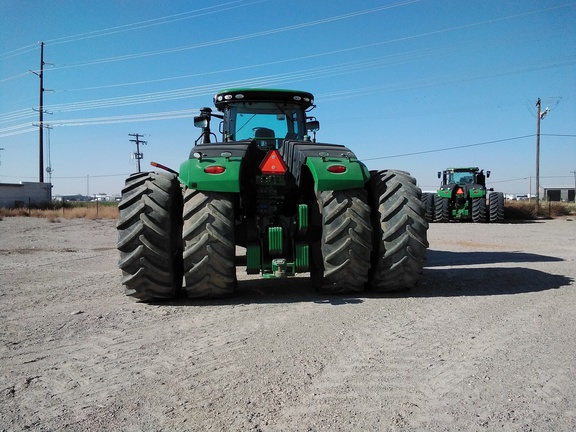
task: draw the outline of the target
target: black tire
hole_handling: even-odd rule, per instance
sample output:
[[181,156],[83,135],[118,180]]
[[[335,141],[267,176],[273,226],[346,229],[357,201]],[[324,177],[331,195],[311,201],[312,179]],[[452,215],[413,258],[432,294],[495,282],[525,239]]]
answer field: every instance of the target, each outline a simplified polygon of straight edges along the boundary
[[372,228],[370,224],[370,208],[367,202],[367,192],[363,189],[353,189],[349,190],[323,191],[317,194],[318,211],[321,217],[321,239],[311,244],[311,262],[310,271],[313,283],[318,292],[334,294],[356,292],[362,291],[368,279],[372,238]]
[[472,221],[479,223],[485,223],[487,214],[486,201],[485,197],[472,198]]
[[435,218],[435,208],[436,194],[432,193],[422,193],[422,201],[424,206],[425,216],[426,221],[433,222]]
[[126,295],[131,296],[143,301],[172,298],[177,295],[182,285],[182,244],[181,237],[182,215],[182,189],[178,179],[174,174],[146,172],[133,174],[126,180],[119,206],[119,217],[117,225],[118,235],[117,248],[120,252],[119,267],[122,271],[122,281]]
[[494,222],[499,223],[504,220],[504,197],[503,193],[499,192],[491,192],[489,195],[489,209],[490,217],[489,215],[490,222]]
[[421,278],[428,245],[427,236],[428,223],[425,218],[425,210],[421,198],[421,191],[415,184],[412,177],[403,172],[390,170],[372,172],[372,177],[368,187],[372,212],[373,234],[373,247],[368,287],[371,291],[384,292],[406,290],[414,286]]
[[189,189],[184,194],[183,238],[184,244],[183,260],[184,266],[184,289],[188,298],[210,298],[227,297],[234,294],[237,282],[235,263],[234,214],[233,195],[229,193],[205,192]]
[[435,214],[434,218],[435,222],[445,223],[450,221],[451,215],[451,202],[449,198],[444,198],[437,196],[435,200]]

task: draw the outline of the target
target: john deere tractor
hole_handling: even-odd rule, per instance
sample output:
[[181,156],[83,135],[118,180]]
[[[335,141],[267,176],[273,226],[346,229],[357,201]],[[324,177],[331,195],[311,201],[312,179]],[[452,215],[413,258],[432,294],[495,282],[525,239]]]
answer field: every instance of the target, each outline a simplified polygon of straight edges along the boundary
[[[315,107],[313,94],[302,91],[240,88],[221,91],[214,96],[216,111],[203,107],[193,123],[203,131],[178,172],[157,163],[151,164],[164,171],[134,173],[127,179],[119,206],[118,236],[119,262],[126,294],[143,301],[176,297],[181,289],[189,298],[230,296],[237,287],[236,252],[245,256],[246,274],[260,274],[263,278],[282,278],[309,272],[315,289],[323,293],[350,293],[367,289],[379,292],[408,289],[420,280],[427,246],[427,228],[420,190],[407,172],[391,170],[369,171],[350,149],[342,145],[319,143],[314,139],[320,123],[308,113]],[[211,125],[216,119],[221,138],[218,142]]]
[[441,185],[436,194],[426,193],[421,196],[425,207],[425,213],[427,221],[446,222],[453,220],[480,222],[501,222],[504,218],[504,195],[500,192],[494,192],[486,189],[486,178],[490,176],[490,170],[485,173],[477,167],[467,167],[463,168],[448,168],[442,172],[438,172],[438,176],[441,180]]

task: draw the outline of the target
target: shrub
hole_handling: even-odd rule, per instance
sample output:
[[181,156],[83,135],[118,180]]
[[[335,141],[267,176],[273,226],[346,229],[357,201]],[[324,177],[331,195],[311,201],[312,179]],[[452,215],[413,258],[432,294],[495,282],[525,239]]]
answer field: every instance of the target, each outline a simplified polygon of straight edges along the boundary
[[0,208],[0,218],[5,217],[29,217],[46,218],[50,220],[56,221],[60,218],[72,219],[76,218],[99,219],[118,219],[118,212],[117,203],[106,203],[84,202],[70,203],[67,202],[63,203],[54,203],[53,205],[33,206],[29,208],[24,208],[10,209]]
[[554,218],[563,216],[576,215],[576,205],[572,203],[540,201],[538,216],[536,213],[536,206],[535,201],[529,200],[531,201],[505,201],[505,219],[532,220],[538,217],[545,217]]

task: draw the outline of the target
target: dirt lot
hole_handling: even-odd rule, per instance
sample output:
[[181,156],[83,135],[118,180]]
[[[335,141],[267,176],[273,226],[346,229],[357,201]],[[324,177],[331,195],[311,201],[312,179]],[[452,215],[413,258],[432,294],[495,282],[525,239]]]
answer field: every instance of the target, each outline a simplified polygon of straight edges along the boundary
[[236,298],[224,301],[179,301],[152,305],[137,303],[123,295],[117,263],[115,220],[59,220],[6,218],[0,222],[0,310],[2,344],[0,354],[0,431],[445,431],[576,431],[576,287],[576,222],[569,219],[495,225],[433,224],[429,231],[430,250],[423,280],[418,288],[402,295],[316,296],[306,277],[278,282],[242,277]]

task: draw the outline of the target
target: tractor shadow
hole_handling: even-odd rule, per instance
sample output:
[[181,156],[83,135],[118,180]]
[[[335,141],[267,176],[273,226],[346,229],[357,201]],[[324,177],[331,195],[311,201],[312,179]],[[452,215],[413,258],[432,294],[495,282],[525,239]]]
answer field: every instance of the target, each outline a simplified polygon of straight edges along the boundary
[[[575,280],[566,276],[553,274],[534,269],[523,267],[522,263],[543,263],[562,262],[562,258],[522,252],[459,252],[428,250],[426,263],[420,283],[408,291],[385,293],[376,293],[368,291],[345,294],[323,294],[316,291],[307,273],[296,277],[283,279],[264,279],[257,276],[246,277],[244,269],[239,266],[237,273],[239,279],[234,296],[220,299],[189,299],[182,296],[165,302],[152,302],[157,305],[187,306],[220,305],[313,303],[337,306],[363,303],[366,299],[383,298],[404,298],[507,295],[539,292],[558,288],[572,284]],[[505,266],[507,264],[517,264],[513,266]],[[493,266],[501,263],[503,266]]]
[[371,299],[456,297],[465,296],[491,296],[533,293],[555,289],[572,284],[574,280],[568,277],[520,267],[493,267],[477,269],[471,268],[433,269],[426,268],[419,284],[408,291],[381,293],[366,291],[348,294],[335,294],[331,295],[317,293],[307,278],[295,278],[275,281],[261,280],[239,281],[235,295],[229,298],[213,299],[190,299],[182,297],[164,302],[153,302],[157,305],[184,306],[224,306],[250,304],[279,304],[312,303],[336,306],[359,304]]
[[[523,263],[550,263],[564,261],[557,257],[521,252],[456,252],[432,250],[427,250],[427,261],[420,284],[409,292],[412,297],[435,297],[505,295],[538,292],[555,289],[572,284],[574,280],[567,276],[553,274],[522,266]],[[502,264],[503,266],[482,267],[482,265]]]
[[[362,303],[370,294],[363,292],[355,294],[336,294],[332,295],[319,293],[315,290],[311,280],[306,274],[295,277],[283,279],[265,279],[253,277],[246,280],[242,279],[238,281],[235,294],[229,298],[211,299],[189,299],[182,297],[168,301],[170,305],[187,306],[198,306],[207,305],[216,306],[250,304],[272,304],[311,303],[328,304],[333,306]],[[237,273],[239,278],[245,277],[240,268]]]
[[561,258],[524,252],[500,252],[496,251],[480,252],[458,252],[431,250],[427,250],[427,261],[425,267],[453,266],[470,265],[476,265],[502,263],[524,263],[547,262],[558,262],[563,261]]
[[475,268],[425,269],[421,283],[408,293],[412,297],[444,297],[467,296],[487,296],[521,294],[540,292],[555,289],[572,284],[574,279],[566,276],[553,274],[523,267],[491,267],[489,268]]

